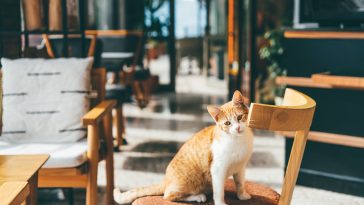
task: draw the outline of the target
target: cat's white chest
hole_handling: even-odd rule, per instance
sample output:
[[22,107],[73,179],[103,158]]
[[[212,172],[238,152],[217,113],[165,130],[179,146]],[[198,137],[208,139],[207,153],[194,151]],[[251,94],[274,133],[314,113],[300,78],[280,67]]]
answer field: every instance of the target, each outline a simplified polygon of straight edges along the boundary
[[243,136],[230,136],[224,133],[219,139],[214,141],[211,148],[212,153],[213,157],[213,161],[212,166],[216,169],[226,172],[228,176],[235,173],[240,169],[242,165],[246,164],[249,159],[252,152],[252,147],[253,139],[251,134],[248,130]]

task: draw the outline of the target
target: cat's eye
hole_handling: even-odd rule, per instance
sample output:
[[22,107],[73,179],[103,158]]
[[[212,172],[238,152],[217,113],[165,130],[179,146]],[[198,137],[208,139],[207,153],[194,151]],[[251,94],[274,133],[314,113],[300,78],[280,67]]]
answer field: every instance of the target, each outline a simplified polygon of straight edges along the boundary
[[232,124],[231,123],[230,121],[226,121],[224,124],[228,126]]
[[239,115],[237,118],[238,122],[239,121],[242,119],[242,115]]

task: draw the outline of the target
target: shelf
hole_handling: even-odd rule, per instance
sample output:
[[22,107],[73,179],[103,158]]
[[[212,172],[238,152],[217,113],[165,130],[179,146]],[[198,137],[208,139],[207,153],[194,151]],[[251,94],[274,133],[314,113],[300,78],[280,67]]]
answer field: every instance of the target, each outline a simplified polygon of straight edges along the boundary
[[324,73],[320,74],[315,74],[311,76],[312,81],[316,83],[326,83],[331,85],[335,87],[351,89],[364,89],[364,77],[344,76],[330,75],[330,73]]
[[[360,148],[364,148],[364,137],[355,136],[345,135],[330,133],[323,132],[311,131],[308,136],[308,140],[313,141],[325,143],[338,145],[350,147]],[[278,133],[287,137],[292,138],[294,137],[294,132],[280,132]]]
[[326,83],[320,83],[314,82],[311,78],[299,77],[288,77],[280,76],[282,77],[277,77],[276,82],[277,84],[282,85],[288,85],[300,87],[304,87],[321,88],[330,89],[335,88],[331,85]]
[[309,39],[364,39],[364,32],[356,31],[351,32],[347,31],[310,31],[304,30],[300,31],[296,30],[291,30],[293,31],[285,31],[284,33],[284,37],[287,38]]
[[284,76],[278,77],[277,76],[276,83],[280,85],[285,85],[301,87],[319,88],[326,89],[343,89],[360,90],[364,90],[364,78],[362,77],[337,76],[331,76],[327,74],[313,74],[311,78],[303,77],[288,77]]

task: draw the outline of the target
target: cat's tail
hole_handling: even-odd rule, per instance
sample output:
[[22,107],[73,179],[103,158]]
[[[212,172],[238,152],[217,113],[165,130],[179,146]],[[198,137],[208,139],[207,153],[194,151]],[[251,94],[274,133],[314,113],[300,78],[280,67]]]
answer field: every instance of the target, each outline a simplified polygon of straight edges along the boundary
[[162,184],[153,185],[145,187],[133,189],[134,190],[127,191],[122,193],[119,189],[114,189],[114,199],[117,203],[122,204],[126,204],[131,203],[138,198],[145,196],[159,195],[163,195],[165,187],[163,182]]

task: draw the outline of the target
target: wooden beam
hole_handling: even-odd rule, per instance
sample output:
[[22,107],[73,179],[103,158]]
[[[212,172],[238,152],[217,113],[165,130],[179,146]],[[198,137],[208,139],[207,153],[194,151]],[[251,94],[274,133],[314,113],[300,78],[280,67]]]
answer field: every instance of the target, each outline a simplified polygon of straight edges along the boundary
[[[323,132],[311,131],[308,136],[308,140],[313,141],[324,143],[332,144],[350,147],[360,148],[364,148],[364,137],[362,136],[355,136],[345,135],[330,133]],[[278,132],[278,133],[287,137],[292,138],[294,137],[294,133],[290,132]]]
[[276,83],[280,85],[287,85],[301,87],[317,88],[328,89],[344,89],[363,90],[364,88],[364,78],[362,77],[337,76],[332,76],[325,74],[313,74],[311,78],[303,77],[293,77],[281,76],[276,78]]
[[76,188],[85,188],[87,185],[87,175],[85,174],[86,175],[68,176],[56,176],[58,177],[52,176],[44,176],[40,177],[38,181],[38,185],[41,189],[42,187],[46,188],[50,188],[54,187],[55,189],[56,187],[63,188],[67,188],[71,187]]
[[362,32],[353,32],[333,31],[300,31],[294,30],[296,31],[285,31],[284,33],[284,37],[287,38],[292,38],[311,39],[364,39],[364,33]]
[[320,88],[324,88],[328,89],[333,88],[333,86],[329,84],[321,83],[314,82],[311,78],[301,77],[288,77],[282,76],[276,78],[276,83],[280,85],[287,85],[301,87],[305,87]]
[[249,97],[251,101],[251,102],[255,102],[256,82],[258,76],[257,61],[258,56],[257,53],[257,31],[257,25],[258,5],[258,1],[254,0],[250,0],[249,2],[250,6],[249,10],[250,14],[250,18],[249,37],[249,53],[247,54],[250,61],[250,71],[249,84],[250,82],[249,89]]
[[230,65],[234,62],[235,54],[234,43],[235,39],[234,24],[235,23],[234,18],[234,6],[235,0],[228,0],[228,34],[227,32],[228,38],[228,64]]
[[39,174],[40,179],[41,177],[60,176],[74,176],[81,175],[87,173],[87,163],[84,163],[84,164],[74,168],[44,168],[40,169]]
[[311,77],[313,82],[316,83],[323,83],[328,84],[334,87],[352,89],[364,89],[364,77],[346,76],[339,76],[331,75],[328,73],[323,73],[321,74],[313,74]]

